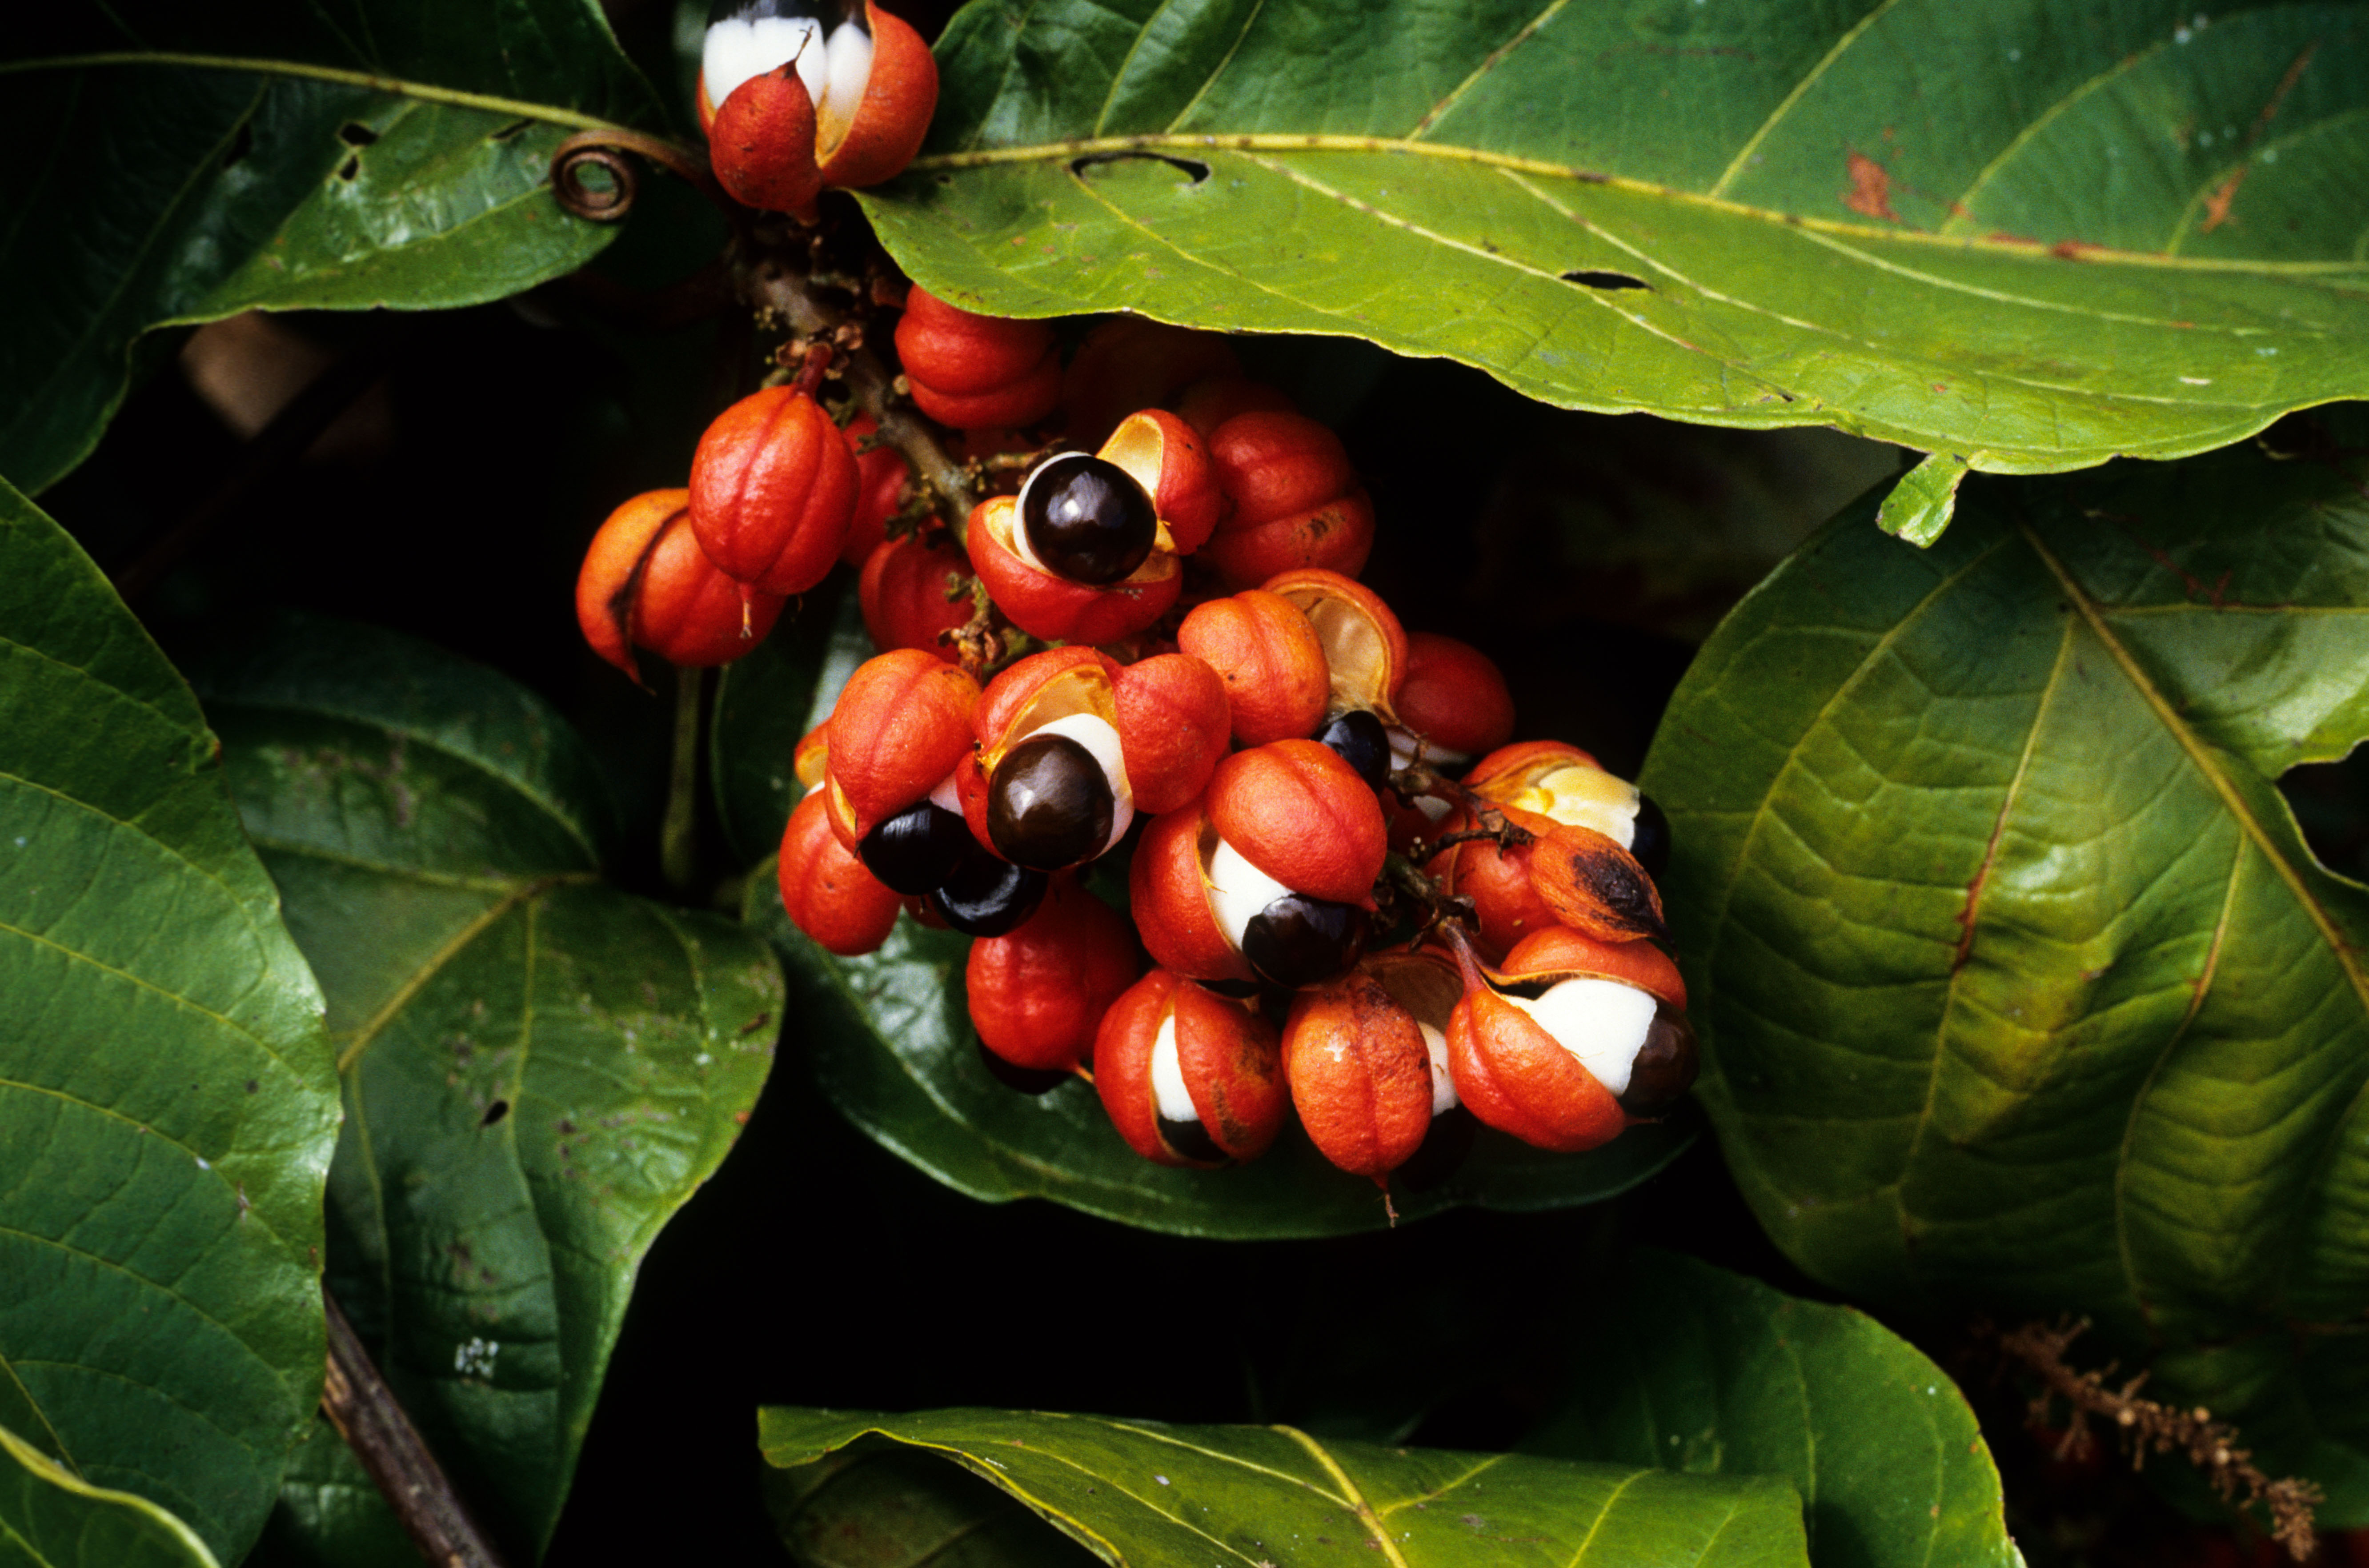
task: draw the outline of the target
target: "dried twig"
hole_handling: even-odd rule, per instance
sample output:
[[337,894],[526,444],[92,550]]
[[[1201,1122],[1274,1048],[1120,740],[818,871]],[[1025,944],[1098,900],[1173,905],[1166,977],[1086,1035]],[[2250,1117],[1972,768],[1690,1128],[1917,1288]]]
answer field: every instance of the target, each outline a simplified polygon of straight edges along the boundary
[[2137,1395],[2148,1375],[2143,1371],[2113,1389],[2105,1384],[2115,1365],[2087,1372],[2076,1371],[2065,1359],[2066,1350],[2090,1326],[2088,1319],[2051,1328],[2034,1322],[2004,1333],[1980,1324],[1976,1333],[1993,1338],[2003,1354],[2040,1377],[2043,1389],[2031,1402],[2034,1424],[2046,1425],[2054,1401],[2062,1398],[2071,1412],[2056,1457],[2086,1458],[2095,1442],[2089,1422],[2093,1415],[2111,1422],[2121,1435],[2137,1470],[2148,1452],[2183,1451],[2222,1498],[2242,1507],[2260,1503],[2270,1515],[2272,1535],[2298,1562],[2309,1559],[2316,1549],[2314,1508],[2325,1495],[2313,1482],[2293,1478],[2272,1479],[2252,1463],[2249,1450],[2237,1447],[2237,1429],[2201,1406],[2184,1412]]

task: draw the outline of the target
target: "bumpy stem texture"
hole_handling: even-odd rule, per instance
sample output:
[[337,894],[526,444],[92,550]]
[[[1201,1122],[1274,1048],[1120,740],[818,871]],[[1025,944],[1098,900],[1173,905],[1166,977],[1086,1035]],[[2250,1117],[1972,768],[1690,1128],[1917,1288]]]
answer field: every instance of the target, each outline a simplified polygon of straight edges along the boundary
[[502,1560],[468,1513],[335,1300],[325,1289],[329,1355],[321,1408],[362,1464],[428,1562],[437,1568],[502,1568]]

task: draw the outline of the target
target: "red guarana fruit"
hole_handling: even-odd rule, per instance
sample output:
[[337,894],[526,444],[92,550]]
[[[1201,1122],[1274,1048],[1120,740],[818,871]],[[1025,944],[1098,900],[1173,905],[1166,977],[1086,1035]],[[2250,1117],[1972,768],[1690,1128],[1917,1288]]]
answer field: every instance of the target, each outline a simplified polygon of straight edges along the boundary
[[1225,999],[1162,969],[1153,969],[1122,994],[1104,1015],[1094,1042],[1094,1085],[1116,1128],[1135,1151],[1162,1164],[1210,1166],[1253,1158],[1268,1147],[1279,1131],[1288,1104],[1276,1029],[1247,1005]]
[[1327,568],[1353,578],[1362,569],[1371,545],[1374,522],[1370,500],[1361,487],[1336,435],[1320,422],[1291,412],[1253,411],[1238,415],[1208,432],[1209,452],[1231,509],[1200,554],[1229,585],[1239,588],[1265,582],[1279,572],[1304,566]]
[[974,742],[971,720],[980,693],[972,676],[921,649],[900,649],[879,654],[855,670],[838,699],[828,727],[828,772],[823,790],[832,826],[843,844],[854,851],[879,822],[928,796],[970,752]]
[[825,950],[843,957],[876,951],[889,934],[903,900],[878,881],[833,834],[820,793],[809,793],[792,813],[781,844],[777,874],[785,911],[794,924]]
[[1139,968],[1132,929],[1120,914],[1065,876],[1053,878],[1036,912],[1008,935],[974,941],[966,965],[968,1013],[983,1045],[1008,1062],[1030,1070],[1059,1070],[1074,1067],[1091,1054],[1096,1031],[1112,1002],[1135,981]]
[[631,647],[643,647],[681,667],[707,667],[728,662],[753,649],[772,626],[784,602],[781,596],[745,589],[708,562],[691,530],[682,489],[647,492],[620,506],[597,531],[578,575],[577,606],[580,628],[596,653],[640,682]]
[[1294,1104],[1312,1142],[1338,1168],[1380,1180],[1413,1155],[1425,1139],[1434,1116],[1458,1104],[1446,1067],[1445,1028],[1460,992],[1455,967],[1435,953],[1370,955],[1345,977],[1297,993],[1283,1035],[1283,1060]]
[[862,188],[891,178],[910,162],[925,137],[938,91],[932,54],[909,24],[865,0],[852,6],[810,7],[834,17],[785,15],[790,6],[743,5],[711,21],[704,41],[696,103],[719,184],[743,203],[810,220],[821,188]]
[[1044,321],[999,318],[961,310],[916,285],[910,292],[895,333],[898,353],[917,406],[935,421],[959,430],[1034,425],[1049,414],[1059,401],[1061,370],[1051,327]]
[[799,594],[818,584],[837,561],[853,520],[857,467],[842,433],[810,396],[785,386],[761,389],[728,407],[711,423],[694,452],[690,478],[690,512],[703,548],[725,573],[766,591],[785,595]]
[[[858,584],[859,605],[865,628],[875,646],[883,650],[908,648],[923,650],[949,663],[957,662],[958,649],[939,635],[966,625],[974,614],[967,557],[944,535],[926,540],[918,533],[882,542],[864,564]],[[950,599],[949,583],[958,589]]]
[[1236,595],[1205,601],[1189,612],[1176,633],[1180,650],[1203,661],[1221,678],[1229,699],[1235,738],[1246,747],[1311,736],[1322,720],[1329,694],[1329,675],[1321,641],[1306,616],[1285,598],[1259,589],[1247,589]]

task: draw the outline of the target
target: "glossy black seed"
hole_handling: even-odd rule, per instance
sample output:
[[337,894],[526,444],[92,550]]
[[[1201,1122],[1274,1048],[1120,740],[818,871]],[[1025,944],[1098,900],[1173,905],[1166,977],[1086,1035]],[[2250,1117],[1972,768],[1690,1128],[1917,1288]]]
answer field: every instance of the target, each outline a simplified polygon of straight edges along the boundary
[[1287,990],[1328,981],[1349,969],[1362,954],[1368,928],[1368,913],[1360,907],[1290,893],[1276,899],[1245,923],[1242,954],[1261,978]]
[[1183,1121],[1173,1120],[1155,1111],[1156,1128],[1162,1141],[1181,1158],[1196,1163],[1214,1165],[1225,1163],[1230,1158],[1216,1143],[1199,1120]]
[[997,765],[990,784],[988,808],[989,838],[999,853],[1017,864],[1048,872],[1082,864],[1101,853],[1109,838],[1116,806],[1110,783],[1092,750],[1065,735],[1037,735],[1020,742]]
[[1665,813],[1651,798],[1641,794],[1630,850],[1632,856],[1656,882],[1666,867],[1670,848],[1670,827]]
[[861,842],[858,855],[876,878],[894,891],[906,896],[920,896],[938,887],[959,860],[978,847],[963,818],[924,799],[879,822]]
[[1040,1095],[1076,1076],[1065,1070],[1030,1069],[1010,1062],[987,1047],[983,1042],[976,1042],[981,1059],[991,1076],[1007,1087],[1029,1095]]
[[1410,1191],[1421,1192],[1436,1188],[1453,1176],[1470,1156],[1475,1143],[1478,1123],[1469,1111],[1459,1104],[1433,1117],[1425,1137],[1414,1153],[1390,1175]]
[[1678,1103],[1695,1081],[1699,1066],[1699,1049],[1694,1032],[1685,1017],[1665,1006],[1658,1006],[1643,1044],[1632,1064],[1628,1087],[1618,1098],[1622,1108],[1634,1116],[1657,1114]]
[[1210,979],[1194,982],[1213,993],[1234,1001],[1247,1001],[1259,996],[1268,989],[1256,980]]
[[1041,903],[1049,879],[1043,873],[1016,866],[974,846],[973,852],[957,864],[942,886],[928,895],[929,907],[952,929],[973,937],[1002,936],[1024,922]]
[[1387,733],[1379,719],[1369,712],[1359,710],[1338,715],[1327,721],[1315,738],[1339,755],[1369,786],[1379,792],[1390,769],[1390,747]]
[[1114,464],[1090,454],[1071,452],[1049,458],[1031,474],[1017,500],[1018,521],[1036,557],[1053,574],[1081,583],[1102,587],[1121,581],[1138,569],[1150,555],[1156,539],[1158,518],[1152,499],[1132,476]]

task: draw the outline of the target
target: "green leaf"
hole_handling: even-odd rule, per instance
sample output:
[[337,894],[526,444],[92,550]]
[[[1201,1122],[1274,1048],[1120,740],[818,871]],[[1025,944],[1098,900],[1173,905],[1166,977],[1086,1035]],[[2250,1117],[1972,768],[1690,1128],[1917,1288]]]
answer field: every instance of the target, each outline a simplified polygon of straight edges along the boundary
[[1876,519],[1879,529],[1919,546],[1929,545],[1945,530],[1954,512],[1956,492],[1969,471],[1973,460],[1959,454],[1935,452],[1901,477],[1881,502]]
[[803,1568],[1046,1568],[1046,1564],[1089,1565],[1097,1560],[999,1489],[922,1451],[875,1440],[860,1441],[813,1463],[764,1471],[766,1500],[787,1551]]
[[302,1437],[321,1389],[326,1345],[319,1296],[322,1188],[338,1117],[319,990],[282,923],[273,890],[224,795],[216,743],[192,694],[81,550],[23,497],[0,481],[0,1421],[88,1484],[137,1492],[184,1518],[220,1556],[235,1560],[262,1523],[289,1448]]
[[1922,553],[1864,528],[1866,505],[1842,517],[1734,612],[1691,668],[1659,733],[1643,783],[1671,814],[1677,854],[1665,888],[1707,1055],[1702,1093],[1733,1170],[1773,1238],[1811,1274],[1844,1292],[1942,1322],[2090,1315],[2103,1332],[2083,1348],[2154,1367],[2149,1393],[2235,1418],[2266,1471],[2307,1473],[2329,1488],[2325,1525],[2369,1524],[2369,891],[2314,864],[2272,780],[2294,763],[2338,758],[2369,732],[2369,472],[2354,417],[2312,454],[2283,462],[2247,447],[2170,468],[2128,464],[2049,486],[1970,483],[1949,536]]
[[421,1554],[348,1444],[323,1413],[314,1424],[305,1442],[296,1450],[281,1481],[280,1499],[244,1568],[418,1568]]
[[0,276],[13,305],[0,329],[0,466],[38,493],[86,456],[124,395],[139,339],[158,328],[212,321],[247,309],[441,308],[498,299],[582,265],[615,235],[613,227],[566,217],[547,190],[547,166],[558,143],[578,129],[656,117],[656,103],[589,0],[510,0],[399,6],[357,0],[331,10],[283,0],[109,6],[74,0],[14,40],[0,68],[0,133],[14,151],[0,177]]
[[594,764],[557,715],[499,675],[393,634],[307,620],[207,672],[209,707],[223,736],[232,789],[326,992],[349,1115],[331,1179],[330,1282],[393,1386],[495,1530],[539,1553],[561,1506],[641,1259],[662,1226],[722,1161],[763,1085],[781,1008],[779,970],[762,943],[723,920],[635,898],[600,881]]
[[9,1568],[217,1568],[217,1560],[196,1533],[172,1514],[135,1494],[92,1486],[6,1428],[0,1426],[0,1563]]
[[2369,266],[2357,248],[2369,159],[2369,16],[2339,3],[2266,6],[2207,16],[2185,0],[1893,0],[1806,6],[1791,0],[1648,0],[1634,6],[1484,4],[979,0],[940,40],[942,97],[926,153],[899,181],[862,197],[896,259],[934,293],[1011,315],[1126,309],[1210,328],[1358,334],[1402,353],[1456,358],[1551,404],[1737,426],[1828,423],[2010,473],[2079,468],[2117,453],[2172,456],[2231,442],[2292,409],[2369,391]]
[[[850,960],[825,954],[790,925],[781,905],[775,864],[770,860],[750,875],[745,921],[772,939],[784,959],[806,1057],[824,1093],[858,1128],[953,1189],[990,1203],[1037,1196],[1130,1225],[1183,1235],[1244,1239],[1319,1236],[1384,1228],[1390,1220],[1372,1182],[1332,1167],[1293,1121],[1268,1152],[1238,1168],[1207,1173],[1161,1166],[1136,1155],[1111,1127],[1092,1085],[1075,1079],[1036,1097],[1006,1086],[990,1072],[969,1020],[963,974],[969,939],[901,920],[879,952]],[[1421,1186],[1403,1170],[1392,1179],[1391,1194],[1402,1222],[1466,1205],[1520,1211],[1576,1206],[1612,1196],[1654,1174],[1691,1145],[1701,1123],[1689,1105],[1662,1124],[1634,1127],[1606,1148],[1583,1155],[1549,1154],[1482,1127],[1462,1164]]]
[[1587,1347],[1562,1406],[1523,1441],[1524,1450],[1565,1458],[1642,1464],[1692,1473],[1783,1476],[1802,1497],[1810,1558],[1820,1568],[2020,1567],[2021,1558],[2007,1537],[1999,1481],[1974,1414],[1949,1377],[1918,1351],[1857,1310],[1798,1300],[1750,1279],[1675,1254],[1640,1250],[1620,1264],[1617,1288],[1593,1294],[1581,1303],[1574,1335]]
[[954,1410],[891,1416],[769,1407],[760,1412],[760,1444],[768,1463],[781,1469],[814,1462],[870,1434],[944,1455],[1012,1494],[1109,1562],[1133,1568],[1202,1568],[1210,1562],[1382,1564],[1409,1568],[1466,1563],[1531,1562],[1577,1568],[1644,1562],[1703,1568],[1805,1562],[1799,1503],[1791,1487],[1772,1478],[1715,1478],[1511,1455],[1486,1455],[1317,1440],[1291,1427],[1171,1425],[1056,1413]]

